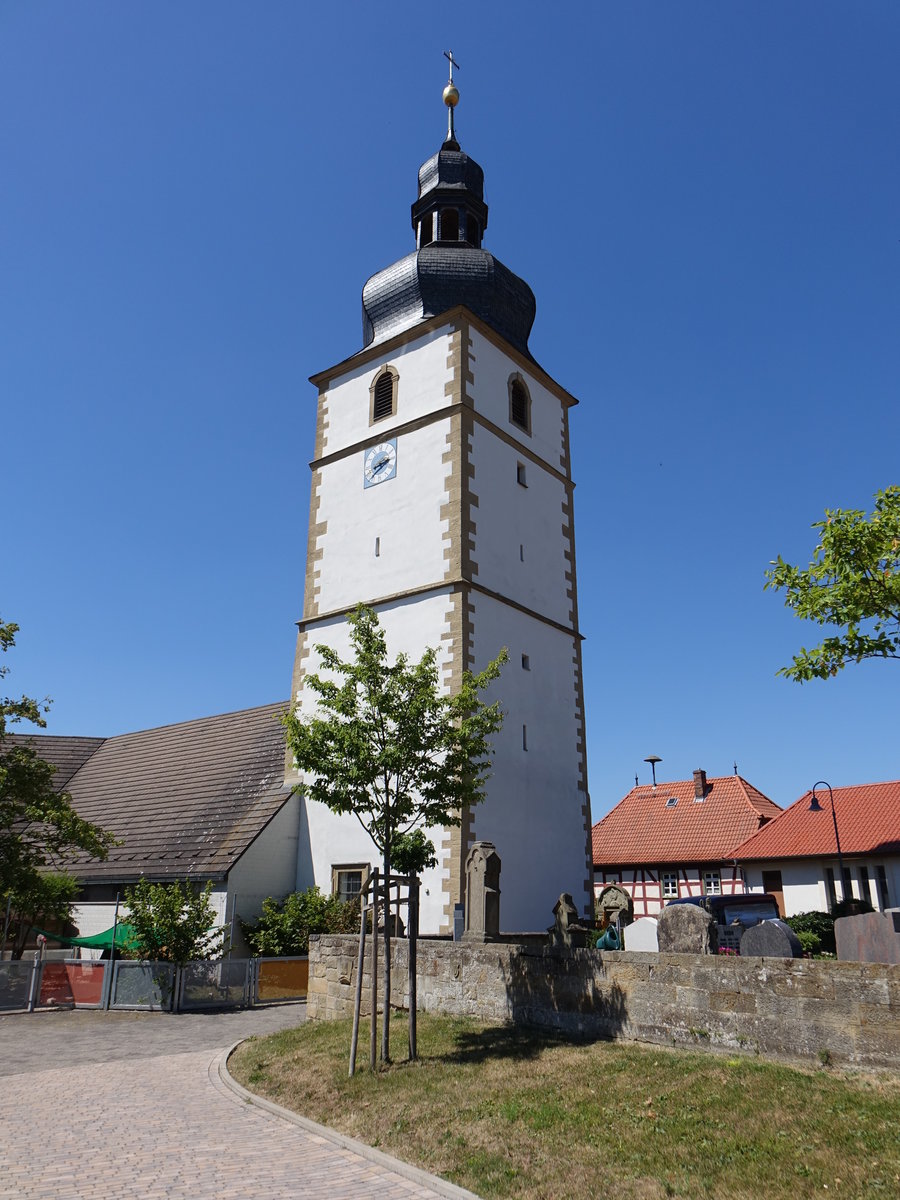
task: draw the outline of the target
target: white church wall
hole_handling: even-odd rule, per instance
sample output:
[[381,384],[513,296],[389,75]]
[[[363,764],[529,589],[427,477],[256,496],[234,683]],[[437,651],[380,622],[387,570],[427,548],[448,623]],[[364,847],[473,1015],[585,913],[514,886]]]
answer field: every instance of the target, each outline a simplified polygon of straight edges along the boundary
[[[473,432],[470,462],[474,468],[473,488],[480,501],[475,512],[476,532],[474,558],[478,565],[477,582],[564,625],[569,623],[572,604],[566,593],[570,585],[565,577],[569,565],[564,555],[569,543],[562,535],[566,487],[563,481],[535,463],[526,460],[511,446],[477,424]],[[521,463],[526,485],[519,484],[517,471]]]
[[[326,531],[318,536],[316,547],[323,554],[319,564],[319,610],[325,612],[355,605],[359,600],[387,596],[443,580],[446,566],[443,537],[449,522],[441,519],[441,506],[447,502],[450,465],[443,463],[448,425],[442,420],[405,433],[398,438],[396,475],[370,488],[364,488],[364,449],[323,466],[319,494],[318,520],[326,524]],[[383,430],[371,431],[371,444],[383,440]]]
[[[563,445],[564,408],[560,399],[538,381],[537,377],[497,347],[473,326],[470,331],[472,345],[470,363],[475,382],[468,385],[468,393],[474,402],[475,409],[489,420],[556,469],[560,470]],[[519,372],[526,382],[531,399],[531,437],[510,421],[508,379],[513,372]]]
[[[447,366],[451,326],[443,326],[392,350],[384,359],[370,360],[338,377],[329,387],[327,398],[327,425],[325,454],[329,455],[362,441],[377,441],[395,427],[423,416],[447,404],[443,386],[452,380],[452,369]],[[385,365],[393,366],[398,373],[396,414],[369,425],[369,387]]]
[[505,714],[504,726],[495,739],[495,752],[487,800],[473,810],[475,838],[494,842],[501,860],[501,928],[507,932],[545,929],[553,922],[552,908],[562,891],[570,892],[580,911],[591,901],[586,888],[586,843],[582,812],[584,794],[578,787],[579,760],[573,637],[486,596],[474,592],[475,668],[480,669],[506,645],[511,659],[491,689],[487,699],[499,698]]
[[[325,895],[331,893],[333,867],[361,864],[380,866],[380,854],[355,817],[335,815],[325,806],[306,799],[303,806],[300,846],[297,868],[297,887],[302,888],[315,883]],[[389,660],[402,652],[417,662],[429,645],[437,650],[439,671],[446,658],[446,643],[441,643],[441,634],[450,632],[447,615],[449,608],[449,588],[431,595],[401,599],[376,608],[386,635]],[[438,852],[439,865],[422,875],[420,922],[423,933],[437,933],[442,923],[444,899],[443,884],[449,877],[449,868],[442,850],[443,836],[439,828],[427,831]],[[320,670],[320,659],[314,648],[316,644],[327,644],[346,659],[350,657],[349,625],[341,617],[314,623],[309,629],[310,656],[306,664],[306,673]],[[315,694],[301,689],[299,698],[303,712],[312,712]]]
[[[230,922],[235,915],[246,920],[253,920],[260,914],[263,900],[270,896],[281,898],[293,891],[296,885],[296,865],[298,845],[299,798],[293,794],[233,866],[228,877],[228,899],[225,919]],[[239,928],[235,920],[236,935]]]

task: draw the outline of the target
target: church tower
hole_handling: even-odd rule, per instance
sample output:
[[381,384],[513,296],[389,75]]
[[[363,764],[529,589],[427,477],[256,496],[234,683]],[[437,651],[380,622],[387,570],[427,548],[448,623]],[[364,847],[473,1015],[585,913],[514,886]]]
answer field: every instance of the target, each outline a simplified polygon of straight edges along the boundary
[[[592,905],[591,822],[588,791],[569,440],[569,409],[578,402],[533,360],[527,345],[537,306],[529,286],[481,247],[488,222],[481,167],[459,148],[452,121],[458,97],[450,64],[447,135],[439,151],[421,165],[411,217],[416,250],[369,279],[362,292],[364,349],[311,378],[319,393],[311,494],[304,605],[297,643],[292,696],[301,713],[315,702],[303,679],[318,667],[315,645],[325,643],[346,658],[349,647],[347,616],[361,601],[377,610],[392,657],[402,651],[417,660],[428,645],[437,648],[446,689],[457,689],[464,670],[481,670],[505,645],[510,658],[486,698],[500,700],[506,718],[498,736],[486,798],[457,828],[429,833],[439,851],[439,865],[422,878],[421,929],[427,933],[451,928],[454,905],[465,897],[465,858],[474,839],[494,841],[501,860],[501,928],[508,931],[541,930],[551,923],[554,901],[566,890],[586,914]],[[303,798],[298,884],[351,895],[379,856],[357,822]]]

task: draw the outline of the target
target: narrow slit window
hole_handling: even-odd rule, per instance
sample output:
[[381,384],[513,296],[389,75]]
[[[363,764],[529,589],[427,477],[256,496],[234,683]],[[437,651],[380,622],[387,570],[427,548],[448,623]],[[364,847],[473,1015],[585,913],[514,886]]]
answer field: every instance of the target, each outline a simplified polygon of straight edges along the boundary
[[427,246],[433,242],[433,217],[431,213],[427,213],[421,220],[420,225],[420,247]]
[[528,751],[527,734],[527,725],[523,724],[522,729],[522,745],[523,751]]
[[520,486],[527,487],[526,468],[525,464],[521,462],[517,462],[517,482]]
[[520,543],[520,561],[523,562],[525,561],[524,550],[524,545]]
[[530,670],[530,659],[528,655],[523,653],[521,657],[522,663],[522,669],[526,670],[526,671]]
[[875,866],[877,889],[879,897],[880,907],[883,911],[890,907],[890,900],[886,872],[886,868],[882,865]]
[[380,537],[376,537],[375,540],[374,551],[375,557],[380,557]]

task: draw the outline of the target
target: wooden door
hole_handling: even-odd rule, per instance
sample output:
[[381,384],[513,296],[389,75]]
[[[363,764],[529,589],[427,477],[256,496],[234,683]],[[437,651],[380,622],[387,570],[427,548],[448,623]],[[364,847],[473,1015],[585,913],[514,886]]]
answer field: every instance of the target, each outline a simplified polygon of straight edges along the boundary
[[776,899],[779,915],[784,917],[784,904],[782,874],[780,870],[775,870],[765,871],[762,872],[762,881],[763,891],[772,895]]

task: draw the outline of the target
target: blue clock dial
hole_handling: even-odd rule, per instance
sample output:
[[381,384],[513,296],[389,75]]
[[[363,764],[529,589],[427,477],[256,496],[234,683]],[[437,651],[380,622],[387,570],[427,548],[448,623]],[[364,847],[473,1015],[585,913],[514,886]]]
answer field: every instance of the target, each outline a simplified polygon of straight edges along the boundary
[[371,447],[364,452],[364,489],[386,481],[394,477],[397,469],[397,446],[396,439],[392,439]]

